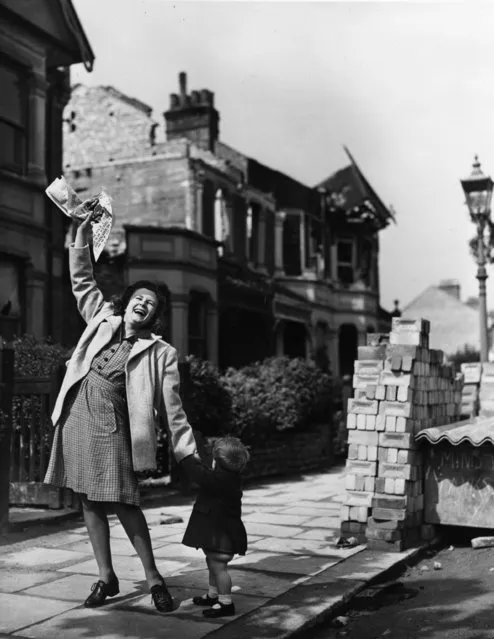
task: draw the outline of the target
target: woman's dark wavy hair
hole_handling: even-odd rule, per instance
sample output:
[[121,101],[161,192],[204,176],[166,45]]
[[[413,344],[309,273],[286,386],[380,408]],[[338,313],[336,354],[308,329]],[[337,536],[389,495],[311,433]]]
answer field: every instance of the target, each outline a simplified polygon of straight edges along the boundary
[[166,327],[165,313],[168,300],[162,288],[155,282],[148,280],[140,280],[127,287],[121,296],[113,296],[110,301],[112,303],[114,315],[123,316],[131,298],[134,292],[139,289],[146,289],[154,293],[157,298],[157,307],[153,316],[150,322],[145,328],[158,335],[162,335]]

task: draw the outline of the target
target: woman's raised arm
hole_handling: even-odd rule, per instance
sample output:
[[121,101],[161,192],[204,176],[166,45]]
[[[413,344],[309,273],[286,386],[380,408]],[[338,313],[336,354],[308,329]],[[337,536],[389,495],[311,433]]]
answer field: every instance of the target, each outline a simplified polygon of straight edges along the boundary
[[100,311],[105,303],[103,296],[94,279],[89,243],[91,228],[90,223],[96,216],[95,208],[98,202],[97,197],[86,200],[80,207],[82,215],[86,212],[84,219],[78,226],[74,243],[69,249],[69,264],[73,294],[74,294],[80,314],[87,323]]

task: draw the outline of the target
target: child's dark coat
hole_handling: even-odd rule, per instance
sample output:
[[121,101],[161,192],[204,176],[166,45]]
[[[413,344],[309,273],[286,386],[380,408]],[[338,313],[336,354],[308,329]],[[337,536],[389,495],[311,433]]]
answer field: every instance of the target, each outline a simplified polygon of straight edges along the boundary
[[189,522],[182,541],[184,545],[211,551],[244,555],[247,549],[247,536],[241,517],[241,505],[242,493],[240,473],[228,470],[217,463],[214,470],[209,469],[192,455],[183,460],[182,464],[186,471],[199,486],[200,490],[195,502]]

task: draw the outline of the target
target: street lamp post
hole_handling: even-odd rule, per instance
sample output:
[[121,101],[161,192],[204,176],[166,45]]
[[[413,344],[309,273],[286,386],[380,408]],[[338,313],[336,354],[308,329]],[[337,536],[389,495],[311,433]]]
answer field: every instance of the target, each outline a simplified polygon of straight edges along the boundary
[[471,219],[476,224],[477,232],[477,278],[479,282],[479,308],[480,330],[480,359],[482,363],[488,361],[489,343],[488,336],[487,313],[486,286],[487,275],[484,236],[486,227],[490,221],[491,205],[493,186],[493,180],[482,172],[478,156],[475,156],[471,175],[461,181]]

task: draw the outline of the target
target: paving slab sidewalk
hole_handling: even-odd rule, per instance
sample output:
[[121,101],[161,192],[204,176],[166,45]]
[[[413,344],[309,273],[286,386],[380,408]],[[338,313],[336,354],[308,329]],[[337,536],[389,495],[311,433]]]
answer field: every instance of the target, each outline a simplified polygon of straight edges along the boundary
[[[344,493],[344,471],[338,467],[329,471],[274,481],[245,489],[243,512],[249,539],[249,551],[245,557],[237,557],[232,563],[233,592],[237,613],[235,617],[206,620],[190,600],[207,589],[208,579],[202,552],[180,545],[191,507],[193,497],[160,507],[151,505],[145,509],[159,568],[166,579],[176,603],[174,612],[164,615],[157,613],[151,603],[138,557],[115,516],[110,518],[111,534],[115,568],[120,580],[121,593],[102,608],[90,611],[81,606],[98,574],[85,528],[80,521],[67,528],[21,542],[0,547],[0,636],[24,638],[59,637],[66,639],[86,638],[185,639],[251,639],[292,637],[334,610],[381,573],[410,558],[417,550],[400,553],[370,552],[363,546],[342,550],[334,547],[339,535],[339,512]],[[182,518],[181,523],[163,524],[169,517]]]

